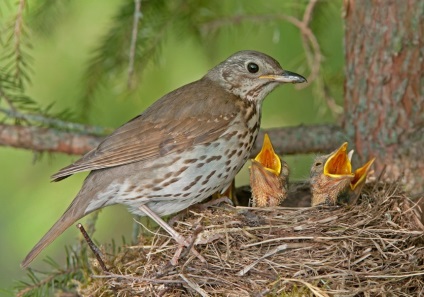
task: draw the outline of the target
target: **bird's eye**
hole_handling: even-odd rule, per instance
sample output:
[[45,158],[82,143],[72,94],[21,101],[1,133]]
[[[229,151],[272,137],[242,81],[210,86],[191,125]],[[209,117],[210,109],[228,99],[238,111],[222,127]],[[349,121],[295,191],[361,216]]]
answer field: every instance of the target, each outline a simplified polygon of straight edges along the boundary
[[248,62],[247,69],[250,73],[257,73],[259,71],[259,67],[256,63],[250,62],[249,64]]
[[319,166],[323,164],[321,162],[317,162],[316,164],[315,162],[315,166]]

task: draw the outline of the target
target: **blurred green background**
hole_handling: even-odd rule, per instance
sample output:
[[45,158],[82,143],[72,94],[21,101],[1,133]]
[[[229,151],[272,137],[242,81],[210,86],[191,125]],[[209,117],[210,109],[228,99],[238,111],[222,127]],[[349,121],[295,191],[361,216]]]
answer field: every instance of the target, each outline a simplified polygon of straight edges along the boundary
[[[130,93],[126,89],[126,76],[113,78],[95,93],[85,123],[109,127],[117,127],[141,112],[154,101],[167,92],[201,77],[209,69],[236,51],[244,49],[252,49],[262,51],[276,58],[284,68],[307,76],[309,73],[299,31],[296,27],[283,21],[273,21],[259,24],[246,22],[233,26],[225,26],[210,41],[200,44],[189,36],[183,36],[170,27],[158,58],[145,65],[140,87]],[[16,281],[25,279],[25,272],[20,269],[19,263],[30,249],[62,214],[80,188],[85,174],[79,174],[59,183],[49,183],[49,176],[79,157],[45,153],[40,159],[30,151],[5,147],[0,147],[0,197],[1,201],[0,214],[0,266],[0,295],[11,295]],[[33,48],[29,53],[33,58],[33,72],[27,93],[43,107],[55,101],[54,111],[69,109],[78,117],[82,112],[81,98],[83,91],[84,72],[94,49],[111,24],[111,20],[123,1],[75,0],[68,4],[64,15],[47,34],[32,34],[31,41]],[[286,85],[275,90],[266,100],[263,107],[262,128],[331,122],[337,120],[324,107],[323,101],[313,82],[306,88],[297,91],[293,85]],[[325,1],[316,8],[311,26],[319,42],[324,57],[321,75],[331,87],[331,94],[341,103],[343,88],[343,29],[340,1]],[[222,10],[229,14],[263,14],[282,13],[301,18],[307,2],[301,1],[222,1]],[[123,235],[129,239],[132,229],[132,216],[120,205],[102,210],[94,238],[100,243],[109,243],[113,237],[119,244]],[[80,234],[76,228],[70,228],[42,253],[33,264],[35,268],[46,266],[42,259],[48,256],[59,262],[64,262],[64,246],[72,244]],[[307,179],[312,156],[294,156],[285,158],[291,167],[292,179]],[[0,2],[1,18],[6,19],[13,15],[18,7],[11,0],[8,5]],[[247,172],[245,167],[237,178],[237,185],[247,184]],[[31,13],[30,5],[25,13]]]

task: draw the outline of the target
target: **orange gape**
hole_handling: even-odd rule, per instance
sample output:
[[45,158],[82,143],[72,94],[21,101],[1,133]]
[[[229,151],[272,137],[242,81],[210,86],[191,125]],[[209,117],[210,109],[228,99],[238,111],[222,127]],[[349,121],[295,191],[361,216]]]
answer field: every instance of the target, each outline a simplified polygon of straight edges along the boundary
[[277,154],[275,152],[269,137],[267,133],[265,133],[264,138],[264,140],[262,148],[258,155],[256,156],[255,161],[259,162],[263,166],[268,170],[272,171],[276,174],[279,175],[281,172],[281,161]]
[[268,134],[265,134],[262,149],[253,161],[250,170],[250,182],[252,194],[252,199],[251,204],[255,207],[271,207],[280,205],[288,195],[288,187],[289,169],[287,163],[281,160],[274,150]]
[[347,152],[348,143],[346,141],[336,150],[328,155],[317,157],[313,166],[311,169],[311,180],[310,178],[312,197],[312,206],[323,204],[335,205],[339,199],[340,200],[351,204],[355,203],[358,198],[365,183],[369,170],[375,159],[373,158],[363,166],[352,172],[351,157]]

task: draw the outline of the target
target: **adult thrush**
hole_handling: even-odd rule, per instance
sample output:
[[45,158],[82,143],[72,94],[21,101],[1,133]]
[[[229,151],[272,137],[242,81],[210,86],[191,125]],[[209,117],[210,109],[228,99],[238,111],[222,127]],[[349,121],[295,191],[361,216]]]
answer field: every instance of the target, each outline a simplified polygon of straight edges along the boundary
[[268,134],[265,134],[262,148],[258,155],[252,160],[252,164],[250,168],[250,183],[252,195],[252,207],[271,207],[280,205],[288,195],[288,189],[289,169],[288,164],[277,155],[274,150]]
[[262,53],[254,51],[240,51],[210,70],[203,78],[179,88],[167,94],[153,104],[144,112],[119,128],[106,138],[94,149],[74,163],[62,169],[52,176],[53,181],[59,181],[73,174],[84,171],[90,171],[80,191],[62,216],[26,256],[21,265],[25,268],[52,241],[77,220],[94,211],[113,204],[124,204],[135,214],[150,217],[168,232],[179,244],[189,246],[189,242],[159,217],[180,211],[195,203],[200,202],[214,193],[226,189],[246,161],[259,131],[262,103],[264,98],[281,83],[302,83],[307,81],[302,75],[283,70],[277,61]]

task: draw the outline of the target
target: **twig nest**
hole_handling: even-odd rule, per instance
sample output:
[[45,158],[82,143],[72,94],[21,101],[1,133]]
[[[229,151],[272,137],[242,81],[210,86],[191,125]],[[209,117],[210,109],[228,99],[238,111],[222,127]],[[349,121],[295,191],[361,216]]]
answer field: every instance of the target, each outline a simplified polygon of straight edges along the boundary
[[417,296],[424,291],[424,227],[420,220],[417,205],[410,201],[399,185],[389,184],[369,184],[364,189],[360,205],[346,206],[303,208],[279,207],[275,208],[219,207],[201,211],[189,210],[185,219],[177,221],[175,229],[188,238],[198,229],[197,238],[191,238],[197,251],[207,260],[208,264],[204,265],[189,253],[183,254],[177,267],[168,265],[177,248],[176,243],[162,232],[151,238],[150,243],[143,239],[140,245],[126,247],[118,254],[107,259],[108,266],[112,266],[110,274],[94,275],[89,283],[80,285],[80,294],[84,296],[105,296],[109,291],[111,295],[124,296],[285,296],[283,292],[291,292],[293,296]]

